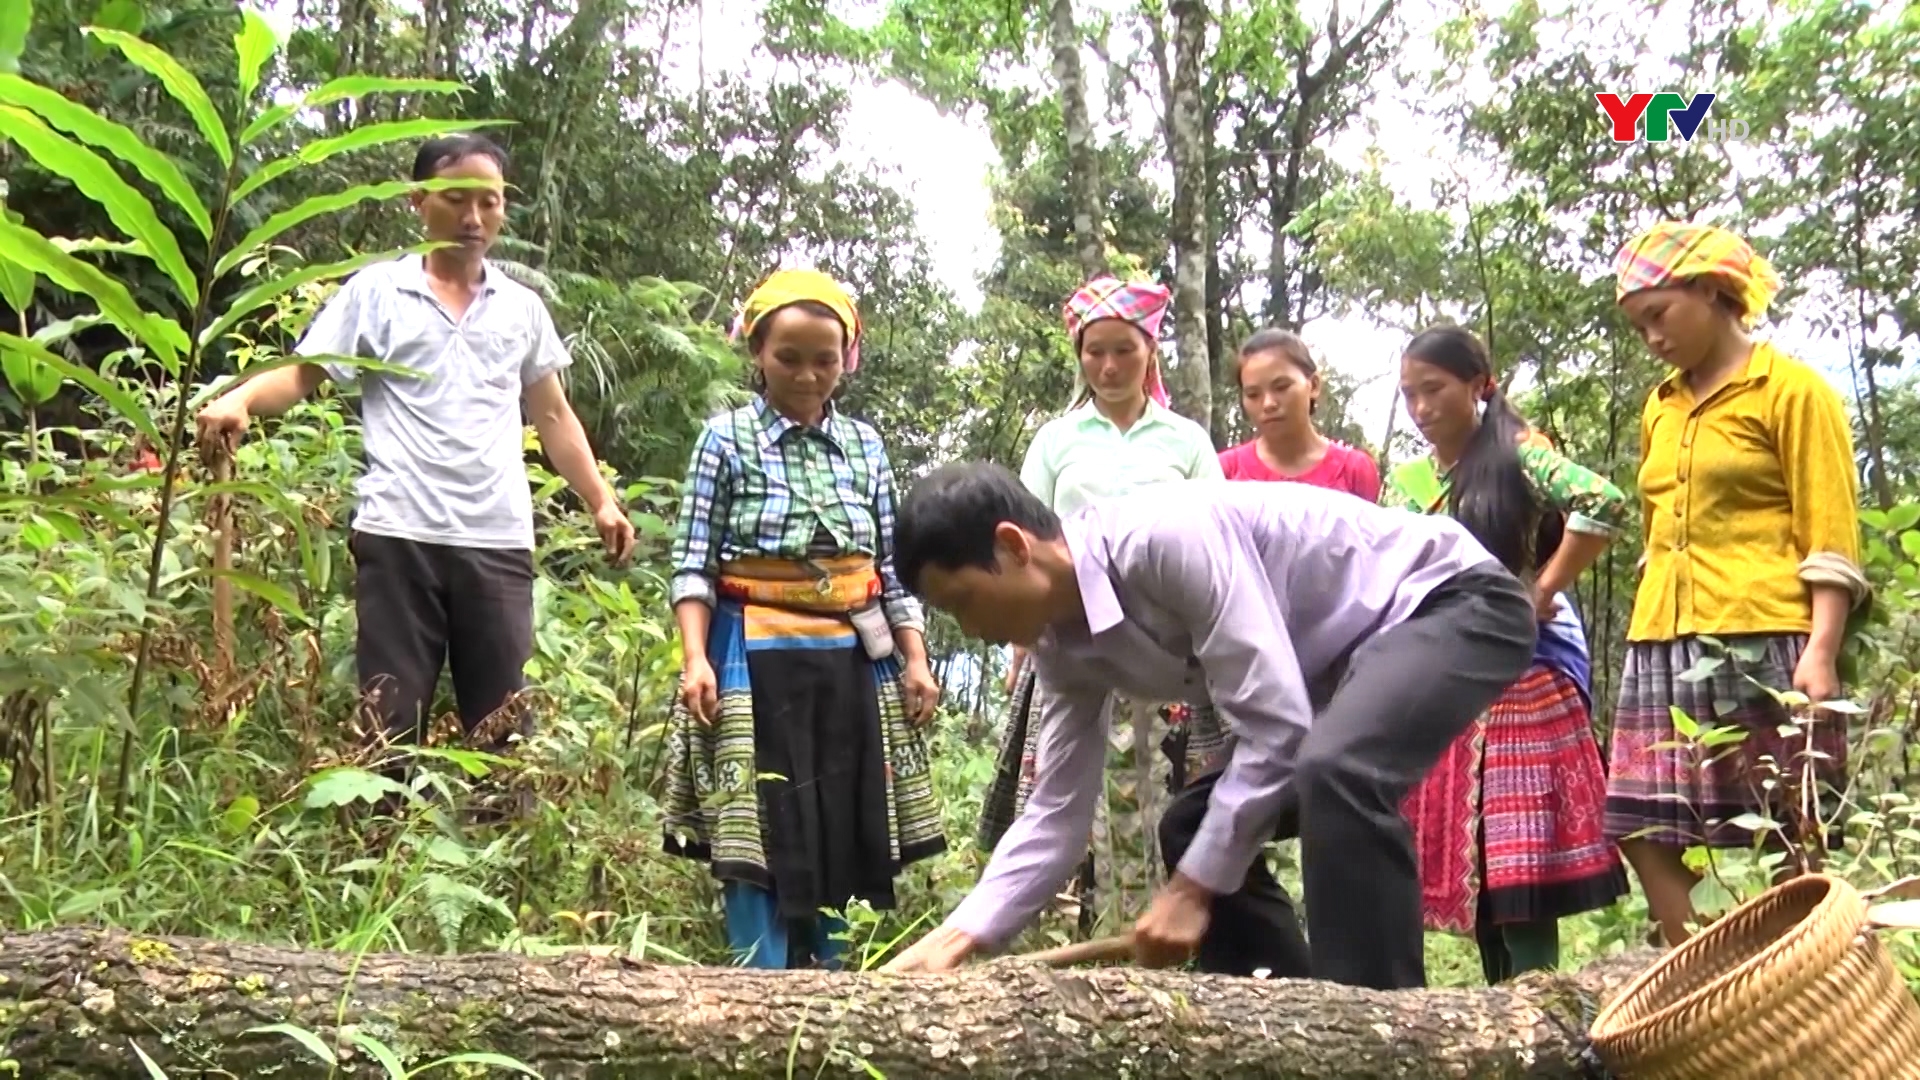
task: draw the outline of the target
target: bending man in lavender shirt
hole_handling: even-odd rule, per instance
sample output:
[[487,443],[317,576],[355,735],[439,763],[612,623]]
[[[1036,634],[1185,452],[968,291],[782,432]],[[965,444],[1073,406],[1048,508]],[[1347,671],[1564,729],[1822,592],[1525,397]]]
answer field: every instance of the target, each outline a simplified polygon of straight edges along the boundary
[[977,950],[1001,948],[1035,917],[1084,851],[1103,775],[1107,695],[1113,688],[1151,700],[1211,700],[1236,737],[1229,764],[1216,784],[1198,833],[1133,933],[1137,961],[1154,967],[1185,961],[1218,924],[1265,842],[1276,835],[1301,837],[1311,969],[1279,972],[1386,990],[1425,986],[1421,900],[1413,848],[1398,804],[1453,739],[1529,666],[1537,632],[1532,600],[1523,586],[1450,517],[1416,515],[1305,486],[1196,481],[1155,491],[1153,498],[1099,502],[1062,521],[999,466],[969,463],[943,467],[915,485],[900,508],[895,537],[896,566],[904,583],[974,636],[1031,650],[1043,700],[1036,782],[1026,809],[1000,841],[979,884],[942,925],[897,957],[890,971],[948,970]]

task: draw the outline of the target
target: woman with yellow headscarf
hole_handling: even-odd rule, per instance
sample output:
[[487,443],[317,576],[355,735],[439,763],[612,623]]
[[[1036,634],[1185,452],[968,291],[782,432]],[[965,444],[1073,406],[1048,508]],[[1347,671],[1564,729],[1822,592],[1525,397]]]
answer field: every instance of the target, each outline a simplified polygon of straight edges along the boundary
[[[1781,287],[1772,266],[1741,238],[1719,227],[1664,221],[1625,244],[1615,261],[1617,302],[1647,345],[1673,370],[1649,395],[1643,411],[1639,483],[1646,543],[1612,733],[1606,826],[1629,862],[1668,941],[1676,945],[1691,933],[1693,874],[1681,860],[1688,846],[1751,848],[1755,814],[1783,823],[1797,843],[1809,839],[1804,810],[1818,798],[1801,783],[1809,775],[1823,785],[1843,778],[1847,751],[1845,716],[1785,708],[1764,688],[1795,689],[1817,704],[1841,696],[1837,664],[1848,612],[1869,597],[1859,563],[1856,478],[1849,420],[1839,395],[1817,371],[1750,334]],[[1740,744],[1709,749],[1704,764],[1676,731],[1676,708],[1701,728],[1732,727],[1746,732]]]
[[833,398],[842,377],[858,366],[862,320],[844,288],[817,270],[782,270],[768,277],[747,300],[738,323],[754,366],[755,400],[707,421],[692,452],[672,554],[671,596],[685,658],[671,719],[666,850],[708,863],[722,889],[729,946],[742,963],[759,968],[838,966],[844,923],[818,914],[861,899],[878,910],[894,907],[893,880],[903,866],[946,849],[921,728],[932,716],[940,694],[925,653],[923,610],[894,574],[891,554],[896,491],[887,453],[876,430],[836,409]]

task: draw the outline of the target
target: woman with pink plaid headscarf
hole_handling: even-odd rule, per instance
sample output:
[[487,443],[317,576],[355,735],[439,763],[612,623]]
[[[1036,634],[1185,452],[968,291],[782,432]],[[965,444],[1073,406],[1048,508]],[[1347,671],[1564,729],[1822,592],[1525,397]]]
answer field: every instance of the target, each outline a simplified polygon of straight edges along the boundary
[[[1127,497],[1150,485],[1183,480],[1224,478],[1208,431],[1170,409],[1159,366],[1159,333],[1172,299],[1165,286],[1104,276],[1084,284],[1064,304],[1065,327],[1076,356],[1075,387],[1069,411],[1044,425],[1030,443],[1021,471],[1024,484],[1063,518],[1097,500]],[[1007,681],[1011,706],[995,776],[984,805],[978,841],[989,852],[1024,805],[1032,783],[1038,731],[1029,721],[1036,682],[1018,649]],[[1130,717],[1150,723],[1152,710],[1117,699],[1112,706],[1116,725]],[[1082,885],[1092,885],[1092,857],[1082,871]]]

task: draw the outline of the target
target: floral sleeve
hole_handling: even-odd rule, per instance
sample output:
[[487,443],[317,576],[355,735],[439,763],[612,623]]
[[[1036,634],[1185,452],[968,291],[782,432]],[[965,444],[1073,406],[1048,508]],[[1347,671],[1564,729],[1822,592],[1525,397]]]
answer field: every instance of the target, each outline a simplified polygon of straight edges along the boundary
[[1540,499],[1567,514],[1567,528],[1572,531],[1609,536],[1627,522],[1629,506],[1628,496],[1609,480],[1554,451],[1536,444],[1521,446],[1519,453],[1522,466]]

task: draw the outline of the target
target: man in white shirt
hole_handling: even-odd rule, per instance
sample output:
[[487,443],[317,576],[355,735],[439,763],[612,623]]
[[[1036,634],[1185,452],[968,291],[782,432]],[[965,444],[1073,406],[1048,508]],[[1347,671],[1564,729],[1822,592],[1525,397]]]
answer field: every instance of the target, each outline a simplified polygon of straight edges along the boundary
[[1104,774],[1107,697],[1113,689],[1151,700],[1212,701],[1237,740],[1196,833],[1169,881],[1133,928],[1136,959],[1151,965],[1184,961],[1209,933],[1216,899],[1239,893],[1263,844],[1279,830],[1300,835],[1312,977],[1380,990],[1424,986],[1421,897],[1411,837],[1398,804],[1456,736],[1530,665],[1537,629],[1529,591],[1452,518],[1384,509],[1345,493],[1304,486],[1192,480],[1137,498],[1097,502],[1062,521],[998,465],[945,466],[917,483],[902,504],[894,534],[900,580],[975,637],[1027,645],[1034,657],[1043,707],[1036,781],[1029,803],[996,848],[981,881],[944,923],[893,961],[893,970],[944,970],[978,949],[1001,947],[1034,918],[1083,852]]
[[[624,563],[633,548],[634,529],[604,479],[559,378],[571,360],[541,299],[485,260],[505,221],[504,150],[478,134],[429,140],[416,154],[414,179],[469,178],[481,184],[412,195],[427,238],[450,246],[366,268],[349,279],[320,310],[295,351],[315,360],[244,381],[205,407],[197,419],[203,438],[236,439],[254,416],[276,416],[313,392],[324,379],[361,387],[366,471],[358,483],[349,542],[356,566],[357,662],[362,689],[393,742],[414,742],[431,704],[443,661],[449,662],[461,721],[470,733],[520,690],[533,648],[532,607],[534,522],[523,453],[523,404],[554,467],[586,503],[610,557]],[[417,371],[416,378],[361,372],[333,357],[366,357]]]

